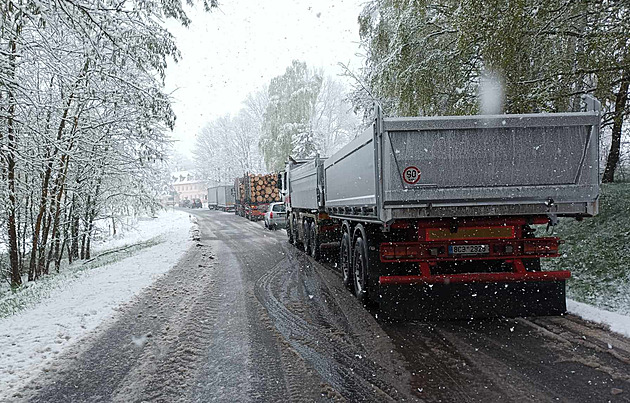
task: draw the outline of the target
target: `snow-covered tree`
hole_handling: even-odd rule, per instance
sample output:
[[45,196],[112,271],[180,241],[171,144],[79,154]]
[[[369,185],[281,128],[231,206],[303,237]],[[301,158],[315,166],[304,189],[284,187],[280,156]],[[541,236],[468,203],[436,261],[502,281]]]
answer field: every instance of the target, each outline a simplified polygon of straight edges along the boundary
[[260,141],[260,145],[267,167],[272,170],[277,170],[283,167],[288,155],[292,154],[298,158],[313,157],[319,147],[310,123],[310,118],[313,112],[322,81],[322,76],[307,67],[304,62],[293,61],[283,75],[273,78],[269,86],[269,102],[264,116],[263,135]]
[[197,173],[210,184],[230,183],[237,177],[246,172],[260,172],[262,168],[262,160],[257,145],[260,134],[260,122],[255,118],[254,113],[246,107],[234,116],[226,115],[218,118],[208,123],[197,136],[194,152],[195,166]]
[[58,268],[65,251],[70,259],[89,257],[95,219],[112,215],[122,208],[153,208],[156,192],[152,184],[159,173],[168,142],[167,132],[175,122],[168,98],[162,91],[166,60],[180,58],[173,38],[163,27],[160,20],[173,17],[185,25],[189,23],[180,1],[94,1],[9,0],[2,3],[0,21],[0,206],[0,242],[7,244],[9,277],[12,286],[20,285],[23,272],[32,280],[48,272],[51,262]]
[[330,156],[346,144],[356,136],[360,130],[360,121],[354,112],[351,104],[347,99],[348,89],[340,82],[335,80],[330,77],[325,77],[320,88],[310,120],[312,129],[317,139],[316,143],[319,145],[318,152],[323,156]]
[[260,144],[268,170],[281,170],[290,155],[297,159],[313,157],[318,153],[329,154],[344,145],[347,141],[355,136],[358,128],[358,120],[352,110],[351,106],[346,100],[345,88],[338,82],[320,72],[309,69],[304,62],[294,61],[284,74],[273,79],[269,86],[269,103],[264,115],[263,134]]

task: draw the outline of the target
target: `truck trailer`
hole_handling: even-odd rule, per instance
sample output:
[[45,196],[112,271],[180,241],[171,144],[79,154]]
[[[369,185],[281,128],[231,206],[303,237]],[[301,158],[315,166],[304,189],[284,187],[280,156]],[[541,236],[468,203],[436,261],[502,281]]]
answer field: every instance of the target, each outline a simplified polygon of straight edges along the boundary
[[217,209],[224,211],[234,211],[235,199],[234,185],[221,185],[217,187]]
[[378,109],[372,126],[331,157],[288,163],[286,171],[287,230],[290,242],[301,245],[316,259],[326,248],[337,247],[343,283],[364,303],[378,305],[389,317],[456,318],[563,314],[566,310],[565,285],[571,271],[542,271],[539,259],[558,257],[561,240],[554,236],[537,236],[534,226],[542,224],[555,225],[559,217],[583,218],[597,215],[599,194],[599,103],[591,99],[588,111],[566,113],[439,117],[384,117]]
[[327,253],[335,253],[339,245],[339,221],[331,219],[325,210],[324,196],[324,163],[326,159],[317,155],[314,159],[298,161],[292,160],[287,163],[284,174],[285,175],[284,184],[285,203],[287,210],[287,231],[290,243],[294,243],[316,259]]
[[218,186],[208,187],[208,208],[211,209],[217,209],[218,203]]

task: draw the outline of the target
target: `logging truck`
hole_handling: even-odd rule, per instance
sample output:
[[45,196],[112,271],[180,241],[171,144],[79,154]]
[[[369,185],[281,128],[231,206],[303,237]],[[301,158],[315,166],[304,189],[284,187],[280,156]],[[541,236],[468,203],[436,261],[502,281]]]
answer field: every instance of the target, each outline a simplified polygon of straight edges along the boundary
[[384,117],[378,109],[372,126],[331,157],[292,162],[286,165],[284,187],[289,241],[317,258],[332,251],[337,257],[343,283],[364,303],[378,305],[389,317],[462,318],[494,316],[555,315],[566,311],[565,282],[570,276],[569,270],[543,271],[539,259],[559,256],[560,239],[534,230],[540,224],[556,225],[558,217],[582,218],[597,215],[599,192],[599,103],[590,99],[588,111],[567,113],[441,117]]
[[270,174],[246,174],[242,177],[236,178],[234,187],[236,198],[235,214],[245,217],[253,221],[262,220],[270,202],[276,202],[281,200],[281,193],[278,180],[278,174]]

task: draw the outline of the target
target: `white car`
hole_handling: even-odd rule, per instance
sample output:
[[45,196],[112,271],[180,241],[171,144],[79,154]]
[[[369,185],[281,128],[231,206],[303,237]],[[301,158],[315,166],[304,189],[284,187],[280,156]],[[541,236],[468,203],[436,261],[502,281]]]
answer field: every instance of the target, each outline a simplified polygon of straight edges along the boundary
[[264,223],[265,227],[271,230],[286,226],[286,208],[284,202],[276,202],[270,204],[264,216]]

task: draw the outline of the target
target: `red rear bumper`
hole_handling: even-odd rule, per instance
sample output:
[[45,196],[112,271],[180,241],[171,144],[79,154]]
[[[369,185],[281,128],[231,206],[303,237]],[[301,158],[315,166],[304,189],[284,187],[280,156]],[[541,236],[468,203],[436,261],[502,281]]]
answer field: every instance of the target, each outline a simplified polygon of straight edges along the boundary
[[439,284],[462,283],[505,282],[536,281],[550,281],[565,280],[571,277],[570,271],[565,270],[563,271],[539,272],[513,272],[491,273],[472,273],[441,275],[430,275],[426,276],[420,275],[394,276],[383,276],[379,277],[379,283],[383,285],[407,285],[423,283],[424,284]]

